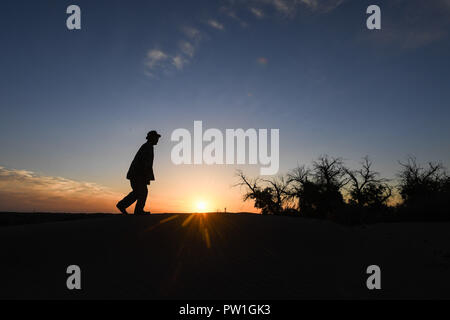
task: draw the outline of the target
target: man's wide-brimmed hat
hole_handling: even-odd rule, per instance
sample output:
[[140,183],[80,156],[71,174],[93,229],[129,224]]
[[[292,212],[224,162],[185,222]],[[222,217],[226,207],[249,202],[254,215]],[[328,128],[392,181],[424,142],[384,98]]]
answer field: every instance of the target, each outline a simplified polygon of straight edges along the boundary
[[159,134],[154,130],[150,131],[149,131],[146,138],[148,139],[154,137],[159,138],[162,136]]

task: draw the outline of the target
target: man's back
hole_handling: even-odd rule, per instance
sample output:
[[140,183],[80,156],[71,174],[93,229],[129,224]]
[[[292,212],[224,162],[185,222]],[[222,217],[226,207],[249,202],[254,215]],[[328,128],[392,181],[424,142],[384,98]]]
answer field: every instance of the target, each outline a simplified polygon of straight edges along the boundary
[[153,145],[146,141],[140,148],[136,154],[130,166],[129,170],[127,174],[127,179],[142,179],[142,178],[146,180],[147,184],[152,180],[154,180],[153,165],[154,154]]

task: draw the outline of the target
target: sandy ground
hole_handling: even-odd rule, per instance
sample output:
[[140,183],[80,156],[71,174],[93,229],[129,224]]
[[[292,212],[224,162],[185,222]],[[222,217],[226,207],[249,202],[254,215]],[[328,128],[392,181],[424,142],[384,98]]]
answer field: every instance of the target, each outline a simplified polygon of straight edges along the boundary
[[[149,299],[282,299],[318,298],[450,298],[450,223],[402,223],[380,224],[364,227],[347,227],[328,222],[289,217],[265,216],[246,214],[165,214],[146,216],[102,216],[86,219],[0,227],[0,298],[35,298],[114,299],[118,298]],[[72,292],[66,288],[66,267],[73,264],[80,266],[82,273],[82,290]],[[366,286],[366,268],[373,263],[381,267],[381,290],[369,291]]]

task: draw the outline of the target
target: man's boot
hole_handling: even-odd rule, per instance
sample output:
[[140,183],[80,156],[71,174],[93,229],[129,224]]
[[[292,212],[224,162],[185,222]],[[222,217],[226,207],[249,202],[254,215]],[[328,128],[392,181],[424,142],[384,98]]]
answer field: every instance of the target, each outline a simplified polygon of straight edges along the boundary
[[119,201],[116,206],[122,214],[126,215],[129,213],[125,210],[127,209],[122,205],[121,201]]

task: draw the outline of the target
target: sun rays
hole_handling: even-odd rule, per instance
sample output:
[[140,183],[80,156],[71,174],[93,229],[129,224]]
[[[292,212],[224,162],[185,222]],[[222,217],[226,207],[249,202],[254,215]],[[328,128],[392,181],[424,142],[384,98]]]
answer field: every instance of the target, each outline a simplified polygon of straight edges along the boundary
[[171,215],[167,217],[162,219],[156,223],[149,227],[145,229],[145,232],[150,232],[170,222],[175,223],[179,223],[184,231],[191,235],[195,235],[195,233],[199,233],[204,244],[208,249],[212,247],[211,230],[211,224],[208,220],[208,213],[197,213],[195,214],[183,214]]

